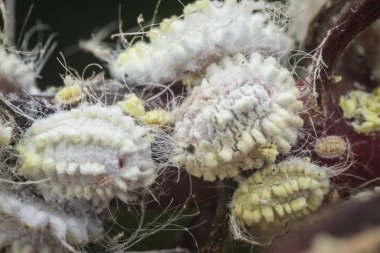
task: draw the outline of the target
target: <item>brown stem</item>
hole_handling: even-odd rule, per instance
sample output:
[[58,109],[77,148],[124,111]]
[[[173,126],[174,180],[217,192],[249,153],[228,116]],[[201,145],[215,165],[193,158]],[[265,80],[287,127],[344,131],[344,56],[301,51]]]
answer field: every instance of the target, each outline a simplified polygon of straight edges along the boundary
[[324,86],[327,85],[334,72],[337,63],[341,55],[349,44],[367,27],[380,17],[380,1],[376,0],[355,0],[348,9],[339,19],[335,24],[333,28],[329,29],[325,38],[317,49],[314,56],[317,61],[311,67],[311,82],[315,84],[316,93],[320,95],[318,99],[318,105],[322,104],[323,95],[326,91]]
[[207,244],[199,252],[206,253],[220,253],[224,252],[224,247],[225,249],[227,239],[229,235],[229,212],[228,205],[230,193],[226,187],[228,187],[226,183],[219,181],[216,185],[218,193],[218,199],[215,216],[211,227],[209,235],[207,239]]
[[329,1],[326,1],[325,5],[321,9],[319,13],[315,16],[309,25],[308,29],[308,33],[306,37],[304,47],[307,52],[311,52],[317,48],[321,43],[325,37],[328,30],[336,24],[337,17],[341,17],[347,10],[353,0],[333,0]]

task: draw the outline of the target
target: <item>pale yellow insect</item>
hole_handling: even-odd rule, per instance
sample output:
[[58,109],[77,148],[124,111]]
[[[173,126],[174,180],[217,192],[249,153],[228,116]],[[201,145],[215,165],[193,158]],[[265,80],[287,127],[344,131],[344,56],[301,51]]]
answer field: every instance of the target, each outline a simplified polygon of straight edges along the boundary
[[344,154],[346,152],[347,148],[347,141],[343,138],[339,136],[332,135],[330,136],[322,137],[317,140],[314,146],[314,150],[318,155],[319,157],[328,159],[332,159],[337,158]]
[[293,157],[278,163],[267,166],[262,169],[257,171],[250,176],[239,183],[239,187],[235,191],[230,205],[231,211],[231,217],[230,224],[235,238],[250,241],[254,238],[253,243],[264,244],[269,243],[273,238],[286,232],[289,224],[294,223],[308,216],[320,208],[330,188],[330,172],[329,168],[319,166],[310,162],[308,158],[299,158]]

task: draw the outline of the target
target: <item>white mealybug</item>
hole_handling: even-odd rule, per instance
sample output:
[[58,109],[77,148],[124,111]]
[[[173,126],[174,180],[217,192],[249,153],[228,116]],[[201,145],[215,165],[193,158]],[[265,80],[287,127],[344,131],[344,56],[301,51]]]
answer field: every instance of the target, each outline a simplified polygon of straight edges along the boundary
[[177,120],[174,130],[173,138],[178,150],[174,155],[174,160],[180,165],[185,167],[191,174],[212,181],[221,178],[236,176],[240,170],[256,168],[261,168],[266,162],[273,163],[278,153],[287,153],[297,139],[297,129],[303,125],[303,121],[298,115],[304,104],[298,98],[300,93],[296,86],[290,72],[280,66],[276,59],[271,57],[263,58],[259,53],[254,53],[247,59],[241,54],[224,58],[220,63],[210,65],[207,69],[207,73],[200,86],[195,88],[179,109],[174,112],[174,116]]
[[175,17],[164,19],[157,28],[153,28],[146,33],[151,43],[139,42],[124,51],[120,52],[114,60],[110,62],[111,73],[119,78],[124,78],[131,83],[164,83],[185,79],[194,83],[203,73],[206,67],[226,56],[237,53],[249,53],[254,51],[264,53],[268,55],[275,55],[290,49],[292,42],[283,32],[281,27],[275,24],[273,14],[278,6],[260,1],[247,0],[243,1],[230,0],[222,1],[199,0],[184,7],[183,18]]
[[33,198],[33,196],[23,197],[8,193],[3,190],[0,193],[0,248],[11,253],[30,253],[39,252],[43,253],[68,252],[78,252],[82,250],[84,245],[95,239],[100,237],[103,232],[100,223],[96,218],[92,218],[83,214],[71,213],[66,213],[62,210],[49,206],[42,202]]
[[20,156],[19,163],[19,172],[30,180],[39,180],[48,178],[47,182],[36,184],[46,198],[75,198],[89,200],[99,211],[106,207],[110,199],[117,197],[126,202],[136,197],[138,191],[149,186],[154,182],[156,175],[151,154],[151,145],[153,138],[146,127],[136,125],[134,119],[123,114],[122,110],[117,106],[105,107],[98,105],[89,106],[84,105],[66,112],[58,112],[45,119],[36,121],[26,132],[18,147]]
[[257,243],[261,243],[268,242],[281,232],[289,222],[302,218],[317,210],[322,204],[324,197],[328,192],[330,187],[329,178],[331,176],[328,168],[319,166],[309,162],[308,160],[299,158],[291,158],[282,162],[268,166],[240,182],[239,186],[235,191],[230,205],[231,211],[231,224],[234,235],[237,239],[244,239],[244,230],[257,239]]

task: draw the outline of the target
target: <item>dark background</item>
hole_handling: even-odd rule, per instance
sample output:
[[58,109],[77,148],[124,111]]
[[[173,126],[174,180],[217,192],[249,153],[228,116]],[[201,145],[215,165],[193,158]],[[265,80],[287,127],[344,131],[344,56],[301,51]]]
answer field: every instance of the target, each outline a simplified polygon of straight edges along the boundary
[[[89,63],[100,62],[90,54],[79,50],[78,45],[79,40],[90,38],[92,33],[113,21],[117,23],[120,9],[123,28],[124,31],[138,27],[137,18],[141,12],[147,24],[151,20],[158,0],[65,0],[16,0],[16,41],[22,36],[21,32],[23,24],[26,24],[24,31],[27,31],[38,23],[46,24],[50,27],[49,31],[44,32],[44,40],[52,33],[57,33],[55,40],[58,44],[54,52],[50,57],[41,73],[41,77],[38,81],[40,87],[63,85],[59,74],[66,73],[64,69],[58,62],[56,58],[58,57],[62,58],[59,53],[62,52],[66,60],[67,65],[75,69],[81,74],[84,69]],[[158,15],[156,19],[156,24],[163,18],[181,14],[183,7],[181,2],[186,5],[193,0],[162,0],[158,10]],[[41,40],[41,37],[33,36],[31,43],[32,45]],[[107,42],[116,43],[116,39],[112,40],[108,38]],[[30,10],[31,11],[30,18],[26,19]]]

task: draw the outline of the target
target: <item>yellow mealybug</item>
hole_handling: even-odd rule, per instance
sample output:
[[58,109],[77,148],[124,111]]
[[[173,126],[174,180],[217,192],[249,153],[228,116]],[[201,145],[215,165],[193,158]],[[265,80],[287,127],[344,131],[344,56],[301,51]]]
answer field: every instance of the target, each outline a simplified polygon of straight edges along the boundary
[[154,110],[146,112],[144,116],[142,118],[143,121],[150,125],[162,126],[166,126],[169,122],[170,121],[170,117],[169,112],[166,111],[162,109],[154,109]]
[[339,104],[343,112],[343,116],[347,119],[353,120],[352,125],[355,131],[362,134],[368,135],[380,130],[380,87],[370,93],[358,90],[355,90],[340,98]]
[[299,219],[305,217],[320,207],[325,196],[329,190],[329,177],[327,168],[321,167],[311,163],[308,160],[299,158],[292,158],[282,162],[265,167],[264,169],[256,172],[241,182],[234,193],[230,208],[231,208],[231,224],[236,238],[241,239],[242,235],[241,231],[245,229],[253,236],[257,237],[260,242],[266,242],[272,239],[282,231],[290,221]]
[[56,101],[60,104],[66,105],[75,104],[81,101],[81,100],[84,96],[84,92],[83,94],[81,87],[77,84],[72,85],[68,86],[67,86],[63,88],[57,93],[55,97]]
[[149,125],[161,126],[165,126],[169,123],[170,119],[170,113],[162,109],[156,109],[146,112],[145,107],[145,102],[136,95],[132,93],[127,95],[124,100],[120,101],[118,105],[123,111],[123,112],[128,114],[144,122]]
[[128,94],[124,100],[119,102],[118,104],[119,106],[123,111],[124,112],[134,117],[141,117],[145,114],[145,110],[144,103],[141,99],[134,94],[132,93],[133,94]]

